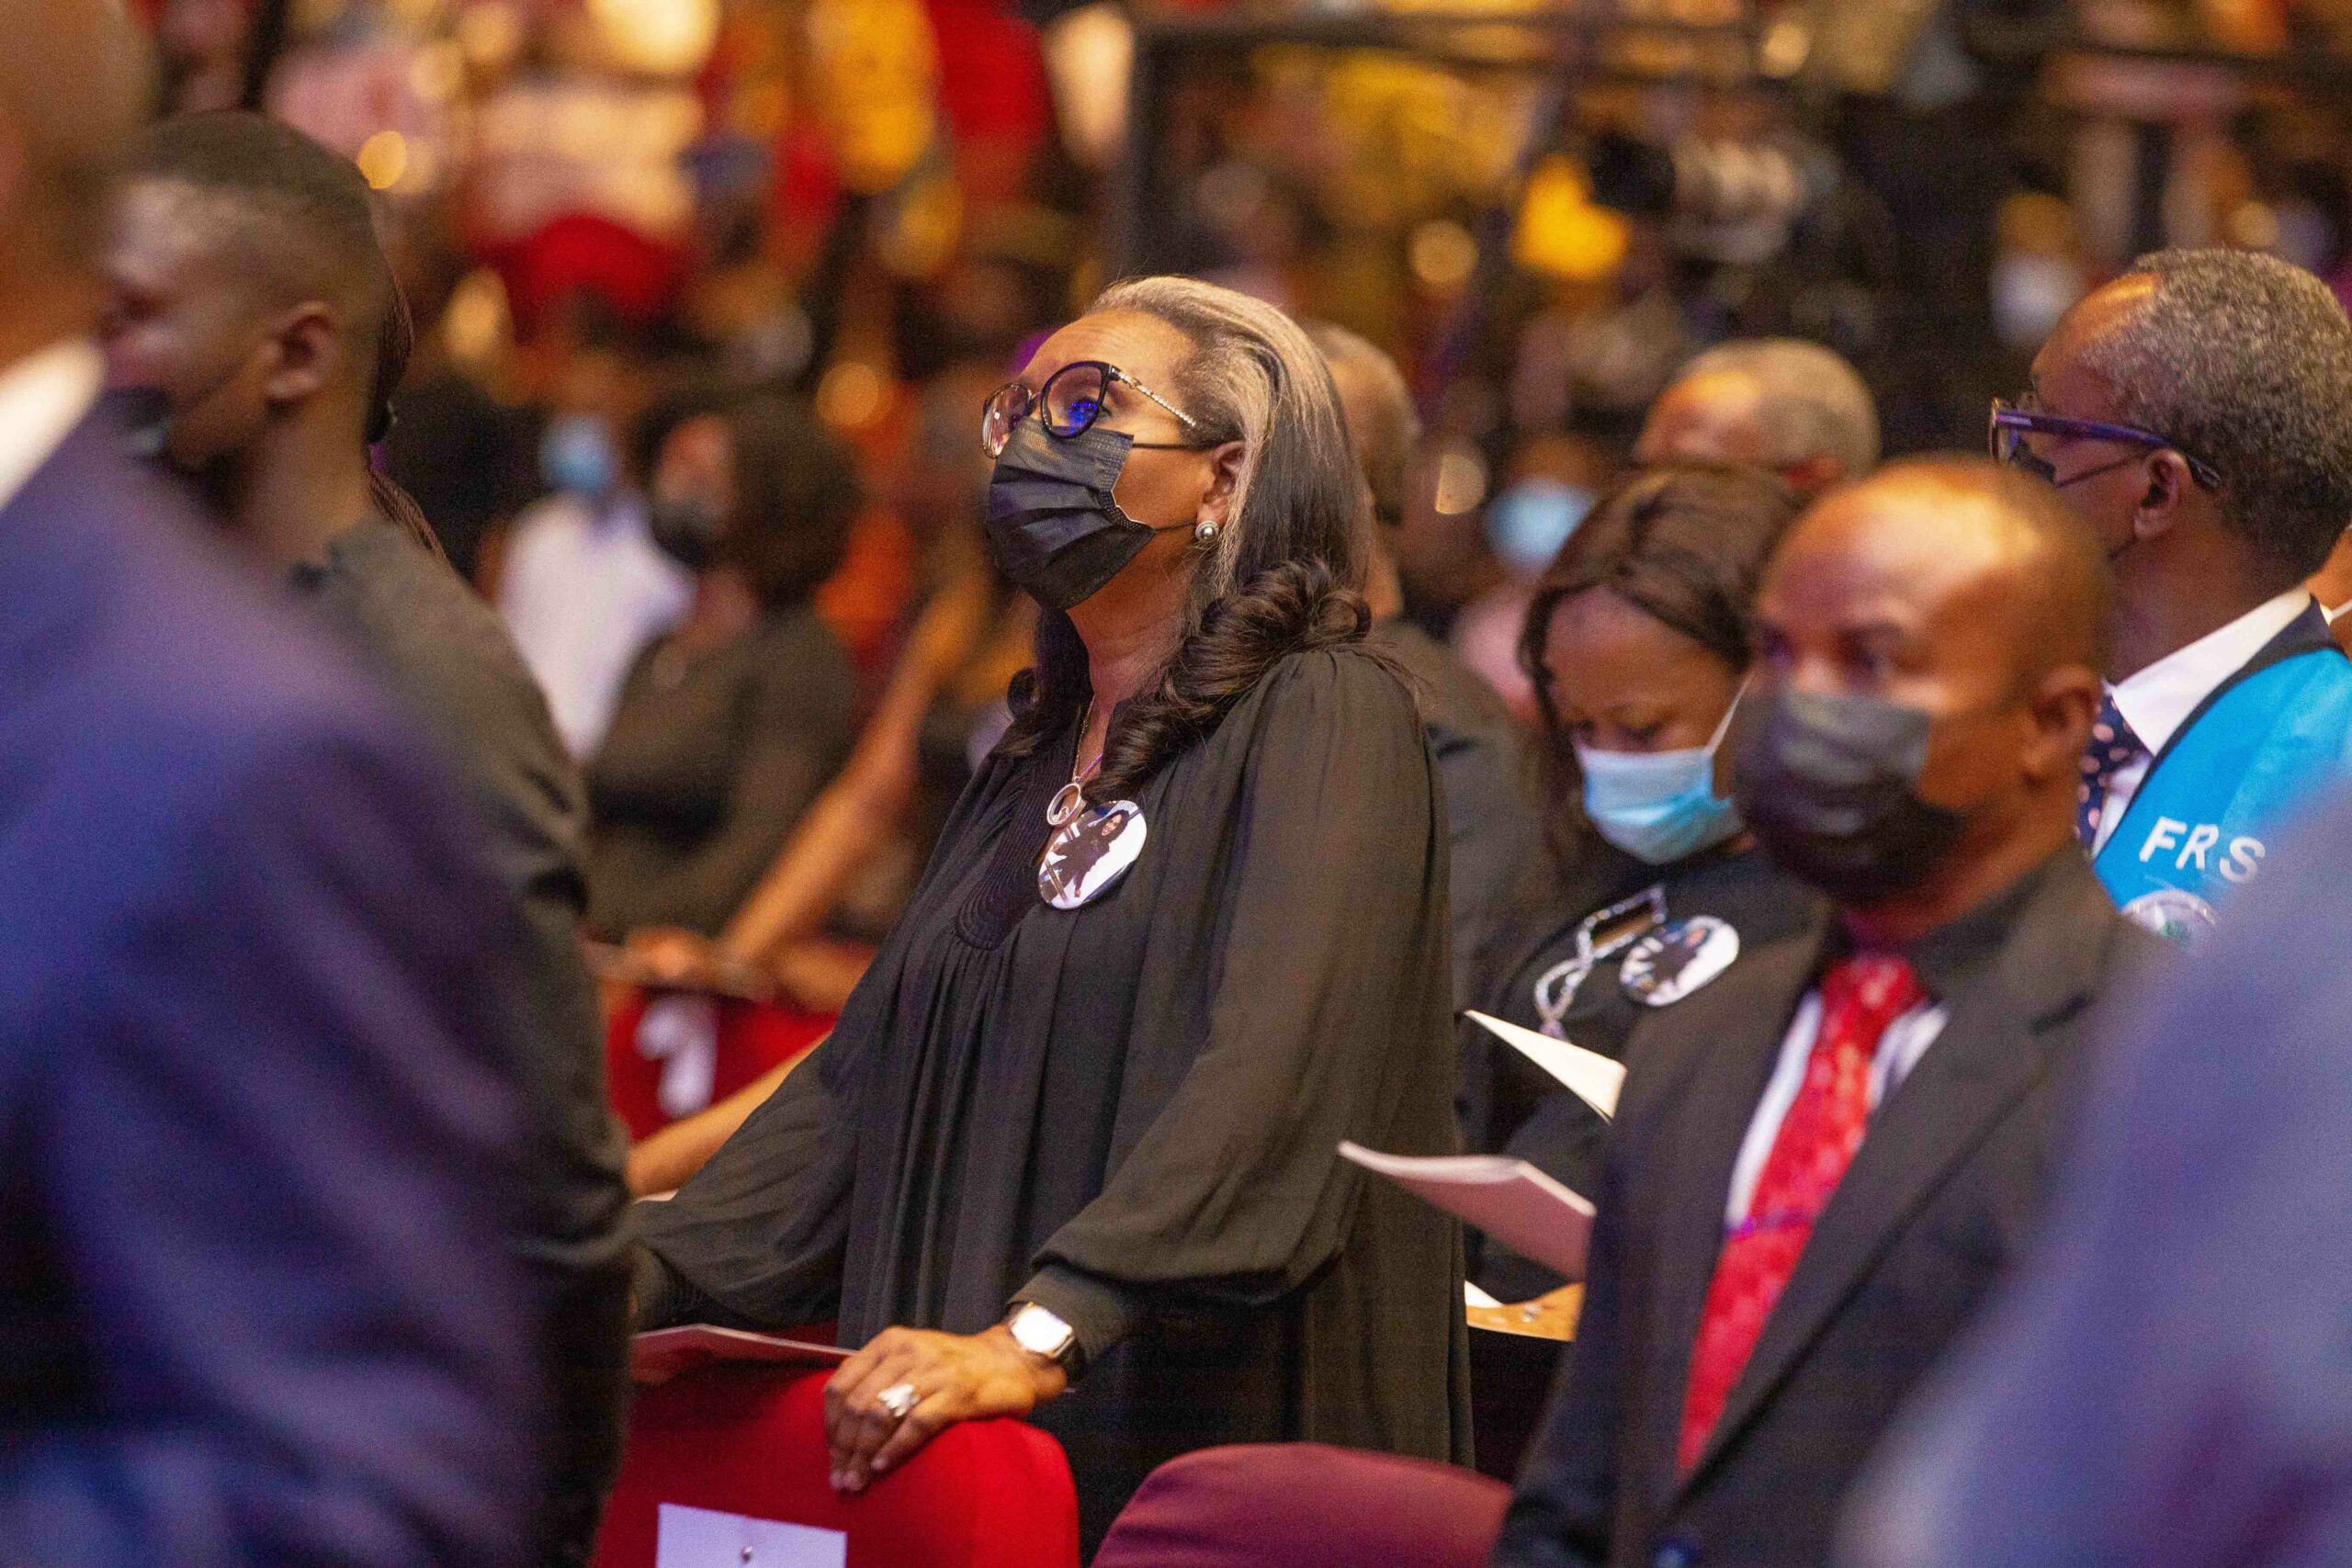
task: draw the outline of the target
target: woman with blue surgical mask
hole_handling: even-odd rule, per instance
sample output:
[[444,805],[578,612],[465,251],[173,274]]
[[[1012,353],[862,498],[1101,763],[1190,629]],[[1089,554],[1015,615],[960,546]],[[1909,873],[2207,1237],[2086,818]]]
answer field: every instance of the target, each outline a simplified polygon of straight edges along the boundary
[[[1772,869],[1752,843],[1731,800],[1728,742],[1748,672],[1747,621],[1757,581],[1798,505],[1780,479],[1756,469],[1673,464],[1646,470],[1600,500],[1537,581],[1519,647],[1542,723],[1553,855],[1508,933],[1487,954],[1481,1011],[1622,1060],[1641,1020],[1708,985],[1735,961],[1800,922],[1814,896]],[[1473,1021],[1464,1024],[1466,1127],[1474,1148],[1524,1156],[1577,1191],[1592,1193],[1606,1123],[1517,1050]],[[1541,1268],[1488,1245],[1472,1254],[1478,1282],[1505,1302],[1526,1301],[1559,1283]]]

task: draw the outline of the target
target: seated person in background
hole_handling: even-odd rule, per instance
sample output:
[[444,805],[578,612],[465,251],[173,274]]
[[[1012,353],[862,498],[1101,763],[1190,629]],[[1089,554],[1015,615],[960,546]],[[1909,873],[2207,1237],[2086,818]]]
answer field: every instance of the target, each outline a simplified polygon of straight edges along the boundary
[[539,440],[538,468],[550,491],[517,515],[499,558],[493,594],[526,661],[547,693],[558,731],[575,758],[583,761],[597,751],[612,721],[622,684],[639,652],[683,616],[691,599],[691,574],[652,544],[644,499],[623,445],[654,395],[646,351],[593,295],[582,294],[546,325],[530,358],[552,365],[548,416]]
[[[1783,939],[1817,919],[1816,898],[1764,858],[1733,805],[1724,741],[1748,673],[1748,621],[1763,565],[1798,510],[1786,487],[1761,470],[1673,465],[1639,475],[1596,506],[1537,585],[1521,646],[1542,714],[1553,843],[1541,898],[1529,901],[1497,944],[1498,970],[1475,1004],[1494,1015],[1616,1058],[1638,1022],[1719,977],[1723,964]],[[1469,1148],[1523,1156],[1581,1194],[1594,1191],[1605,1124],[1582,1100],[1483,1027],[1463,1021],[1464,1115]],[[1548,1269],[1492,1247],[1474,1251],[1473,1278],[1501,1301],[1524,1302],[1560,1284]],[[1678,936],[1696,945],[1687,964],[1670,962]]]
[[616,939],[639,926],[668,925],[712,935],[734,913],[804,812],[842,765],[853,737],[854,676],[840,643],[811,608],[811,594],[840,563],[859,496],[852,457],[795,404],[769,394],[747,394],[676,424],[660,446],[649,494],[655,541],[695,574],[693,602],[682,624],[642,653],[628,675],[612,726],[587,773],[593,824],[589,852],[590,927]]
[[1404,600],[1394,553],[1394,536],[1402,525],[1406,481],[1420,423],[1402,376],[1388,355],[1358,335],[1329,323],[1309,322],[1305,330],[1329,364],[1340,396],[1351,440],[1370,488],[1375,528],[1367,600],[1376,619],[1370,643],[1394,660],[1416,682],[1422,716],[1445,796],[1450,859],[1450,901],[1456,1002],[1472,1000],[1471,967],[1495,932],[1518,882],[1540,858],[1541,832],[1522,776],[1523,756],[1518,725],[1499,696],[1442,644],[1403,618]]
[[1820,345],[1792,338],[1730,341],[1693,357],[1653,404],[1635,447],[1635,461],[1646,466],[1675,460],[1754,465],[1777,472],[1801,498],[1810,499],[1836,484],[1865,476],[1879,462],[1880,433],[1874,400],[1864,379],[1842,356]]
[[369,187],[352,164],[289,127],[254,114],[219,114],[164,121],[141,142],[117,208],[106,264],[116,295],[107,344],[117,379],[163,393],[174,414],[164,457],[200,484],[230,537],[335,636],[440,746],[435,757],[470,793],[481,846],[527,919],[521,985],[485,989],[527,1045],[532,1176],[517,1245],[549,1302],[543,1354],[556,1382],[561,1429],[553,1483],[542,1492],[541,1548],[550,1562],[585,1559],[620,1452],[628,1265],[621,1142],[605,1091],[602,1030],[578,938],[585,895],[579,858],[583,809],[578,774],[554,732],[547,705],[494,612],[443,559],[413,501],[370,473],[367,439],[384,426],[407,351],[407,318],[376,236]]
[[2116,575],[2117,611],[2108,690],[2084,763],[2077,830],[2110,895],[2134,919],[2182,941],[2211,928],[2217,901],[2259,874],[2279,832],[2308,800],[2352,774],[2352,671],[2305,582],[2335,548],[2352,510],[2352,321],[2317,277],[2260,253],[2198,250],[2157,252],[2073,307],[2041,349],[2021,406],[1994,405],[1991,435],[1995,455],[2052,483],[2098,536]]
[[[973,436],[981,403],[1001,378],[1001,369],[979,378],[951,372],[930,384],[914,451],[897,482],[896,508],[925,548],[933,589],[909,632],[885,690],[842,771],[811,804],[771,867],[714,940],[674,927],[645,927],[629,933],[629,947],[656,972],[689,985],[729,973],[764,977],[811,1011],[836,1011],[863,969],[863,953],[824,937],[835,927],[874,924],[854,933],[872,940],[883,934],[976,766],[1003,729],[1005,689],[1031,659],[1035,604],[1012,588],[989,561],[979,529],[989,468]],[[893,867],[884,900],[871,898],[873,873]],[[880,918],[844,908],[854,902],[892,905]],[[693,1169],[665,1163],[673,1187]]]
[[1494,1554],[1498,1568],[1611,1563],[1819,1564],[1826,1560],[1842,1498],[1893,1416],[2015,1261],[2036,1217],[2064,1083],[2089,1036],[2092,1006],[2164,951],[2115,910],[2072,840],[2078,761],[2098,699],[2107,581],[2098,543],[2047,490],[1980,461],[1906,462],[1823,500],[1783,539],[1762,586],[1734,790],[1745,820],[1777,861],[1826,895],[1833,908],[1638,1028],[1600,1184],[1580,1332]]

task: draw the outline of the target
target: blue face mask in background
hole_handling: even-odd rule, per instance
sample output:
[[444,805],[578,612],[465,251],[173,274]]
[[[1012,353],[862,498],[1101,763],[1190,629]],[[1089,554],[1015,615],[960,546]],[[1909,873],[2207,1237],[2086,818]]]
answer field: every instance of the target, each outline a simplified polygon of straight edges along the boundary
[[608,494],[616,483],[618,464],[606,422],[594,414],[576,413],[557,416],[548,423],[539,447],[539,463],[543,479],[552,490],[597,500]]
[[1736,698],[1703,748],[1642,753],[1600,751],[1574,744],[1582,776],[1586,814],[1603,840],[1652,865],[1668,864],[1724,841],[1743,826],[1735,803],[1715,795],[1713,785],[1715,757],[1739,704]]
[[1494,498],[1485,513],[1485,528],[1490,546],[1505,565],[1521,577],[1533,577],[1548,566],[1588,513],[1596,499],[1590,491],[1550,479],[1537,478],[1520,480]]

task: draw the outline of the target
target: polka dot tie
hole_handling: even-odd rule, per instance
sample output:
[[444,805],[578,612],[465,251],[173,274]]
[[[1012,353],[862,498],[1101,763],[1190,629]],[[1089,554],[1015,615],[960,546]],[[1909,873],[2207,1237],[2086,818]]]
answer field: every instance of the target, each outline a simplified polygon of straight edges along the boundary
[[2108,791],[2114,775],[2132,761],[2148,756],[2147,750],[2121,715],[2110,692],[2105,697],[2094,724],[2090,742],[2081,763],[2082,780],[2079,787],[2077,818],[2078,838],[2085,850],[2095,851],[2105,808]]
[[1679,1445],[1679,1461],[1685,1473],[1694,1467],[1763,1328],[1795,1268],[1816,1220],[1846,1172],[1865,1134],[1871,1067],[1880,1039],[1892,1022],[1923,1000],[1924,993],[1909,964],[1897,955],[1861,954],[1832,965],[1820,982],[1821,1018],[1801,1086],[1779,1129],[1743,1222],[1730,1231],[1715,1265],[1693,1349]]

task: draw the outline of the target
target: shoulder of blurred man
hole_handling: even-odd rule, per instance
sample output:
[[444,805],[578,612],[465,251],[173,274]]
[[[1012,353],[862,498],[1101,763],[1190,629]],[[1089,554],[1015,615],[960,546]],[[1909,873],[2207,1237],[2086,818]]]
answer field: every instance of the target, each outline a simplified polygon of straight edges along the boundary
[[[110,1489],[109,1511],[76,1513],[65,1554],[85,1561],[150,1559],[171,1487],[220,1489],[220,1507],[184,1510],[174,1538],[268,1558],[326,1516],[377,1544],[353,1547],[355,1564],[394,1562],[386,1529],[430,1531],[502,1564],[517,1524],[493,1477],[529,1472],[530,1353],[516,1329],[529,1288],[508,1249],[528,1048],[492,1000],[520,976],[512,909],[421,734],[224,546],[213,524],[175,487],[124,453],[125,429],[104,405],[80,423],[0,510],[0,1091],[22,1132],[7,1147],[10,1203],[38,1192],[38,1224],[69,1235],[103,1213],[105,1257],[0,1251],[0,1303],[72,1295],[62,1320],[12,1318],[0,1387],[49,1389],[39,1417],[85,1467],[44,1495],[58,1508]],[[177,1471],[138,1434],[151,1422],[176,1422],[190,1470]],[[126,1407],[107,1360],[141,1366],[138,1409]],[[21,1523],[40,1499],[0,1487],[0,1517]],[[226,1252],[237,1265],[180,1281],[190,1258]],[[379,1335],[383,1354],[356,1360],[322,1351]],[[258,1238],[244,1254],[232,1216],[245,1216]],[[153,1179],[163,1165],[185,1173],[185,1191]],[[200,1282],[189,1312],[163,1303]]]
[[0,640],[0,726],[19,788],[0,787],[0,833],[20,831],[48,810],[70,815],[77,839],[120,880],[107,886],[55,889],[61,904],[85,893],[95,908],[128,904],[142,881],[171,875],[170,836],[235,792],[269,790],[267,769],[305,754],[325,760],[311,782],[341,773],[403,799],[413,847],[434,859],[454,911],[493,904],[489,870],[469,852],[467,810],[427,761],[420,735],[334,644],[275,598],[228,546],[216,525],[178,486],[126,454],[123,430],[102,404],[0,510],[0,596],[12,604]]

